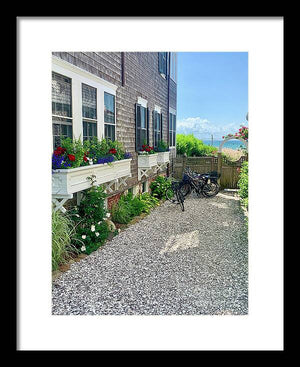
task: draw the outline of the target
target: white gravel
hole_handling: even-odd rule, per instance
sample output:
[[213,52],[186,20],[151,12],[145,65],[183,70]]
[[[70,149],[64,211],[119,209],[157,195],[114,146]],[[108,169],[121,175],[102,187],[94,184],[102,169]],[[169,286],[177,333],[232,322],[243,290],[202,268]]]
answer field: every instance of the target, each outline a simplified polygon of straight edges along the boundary
[[72,264],[70,269],[53,282],[53,304],[52,313],[56,315],[97,315],[101,314],[120,315],[169,315],[232,314],[243,315],[248,313],[248,248],[247,231],[244,221],[243,213],[237,200],[229,194],[219,194],[213,198],[198,198],[192,194],[185,200],[185,211],[181,212],[180,206],[167,202],[155,209],[144,219],[126,229],[98,250],[79,262]]

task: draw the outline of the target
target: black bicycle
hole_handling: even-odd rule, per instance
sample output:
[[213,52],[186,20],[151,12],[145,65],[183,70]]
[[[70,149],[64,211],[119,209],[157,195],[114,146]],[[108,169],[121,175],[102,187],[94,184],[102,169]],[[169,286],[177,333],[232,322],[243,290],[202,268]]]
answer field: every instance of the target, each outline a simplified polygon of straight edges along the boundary
[[166,197],[170,202],[179,204],[183,212],[184,210],[184,197],[182,192],[181,189],[182,182],[177,181],[173,181],[171,182],[171,186],[166,192]]
[[180,186],[180,189],[184,198],[194,190],[198,196],[202,195],[206,197],[212,197],[216,195],[220,191],[220,187],[217,181],[220,176],[215,170],[209,173],[201,174],[194,172],[188,167],[184,171],[182,183]]

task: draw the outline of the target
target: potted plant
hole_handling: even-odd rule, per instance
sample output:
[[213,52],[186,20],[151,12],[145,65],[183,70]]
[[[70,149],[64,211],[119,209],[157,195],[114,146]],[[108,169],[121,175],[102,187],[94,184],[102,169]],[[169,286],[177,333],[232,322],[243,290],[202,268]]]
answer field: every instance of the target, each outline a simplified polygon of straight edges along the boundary
[[164,140],[163,142],[162,140],[158,142],[158,146],[157,146],[156,150],[158,153],[157,163],[160,164],[166,163],[169,162],[169,149],[168,145]]
[[155,149],[147,144],[143,144],[142,147],[141,151],[138,152],[138,167],[143,168],[150,168],[156,165],[157,165],[157,160],[158,154],[153,150]]
[[55,196],[69,195],[79,191],[85,190],[91,186],[89,177],[94,177],[94,184],[98,185],[127,176],[131,176],[130,163],[132,159],[130,154],[126,152],[120,142],[111,142],[104,139],[100,141],[95,138],[89,141],[83,143],[79,140],[67,138],[62,140],[61,145],[55,149],[52,156],[52,195]]

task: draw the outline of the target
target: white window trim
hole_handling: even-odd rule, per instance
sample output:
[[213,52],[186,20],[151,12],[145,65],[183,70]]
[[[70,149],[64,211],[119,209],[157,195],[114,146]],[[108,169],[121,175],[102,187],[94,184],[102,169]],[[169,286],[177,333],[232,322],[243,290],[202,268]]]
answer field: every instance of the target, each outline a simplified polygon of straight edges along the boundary
[[176,110],[170,107],[169,108],[169,112],[173,114],[174,115],[176,115]]
[[[169,108],[169,114],[171,114],[175,115],[176,121],[176,128],[175,133],[177,129],[177,119],[176,110],[170,107]],[[175,136],[175,145],[169,145],[170,148],[172,148],[176,147],[176,133]],[[169,135],[170,133],[170,127],[168,133]],[[173,129],[172,132],[174,131]]]
[[170,77],[177,85],[177,52],[171,52],[170,58],[171,56],[170,65]]
[[147,108],[148,101],[142,98],[143,97],[138,97],[138,99],[137,103],[141,105],[142,107]]
[[[102,139],[104,136],[104,91],[115,96],[115,107],[116,105],[116,93],[118,86],[115,85],[95,75],[56,57],[57,56],[52,56],[52,71],[70,78],[72,79],[72,110],[73,118],[72,116],[73,136],[76,139],[83,139],[83,128],[82,105],[82,83],[97,88],[97,135],[98,139]],[[116,125],[116,109],[115,111],[115,127]]]
[[161,114],[161,107],[160,107],[156,105],[154,106],[154,110],[160,114]]

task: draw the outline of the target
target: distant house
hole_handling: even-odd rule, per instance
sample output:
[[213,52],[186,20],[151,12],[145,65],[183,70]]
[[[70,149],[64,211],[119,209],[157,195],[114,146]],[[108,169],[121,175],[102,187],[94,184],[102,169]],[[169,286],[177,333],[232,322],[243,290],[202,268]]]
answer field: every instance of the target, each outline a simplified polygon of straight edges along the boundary
[[149,145],[156,147],[160,140],[167,142],[170,148],[170,156],[176,156],[176,113],[177,91],[177,54],[172,52],[53,52],[52,59],[52,108],[53,148],[59,145],[61,136],[75,137],[84,140],[96,136],[100,139],[105,138],[122,142],[127,152],[131,152],[132,158],[130,170],[131,174],[122,181],[123,185],[116,185],[112,182],[106,182],[108,196],[108,207],[118,198],[122,192],[129,190],[135,193],[148,191],[150,181],[158,174],[167,172],[168,164],[156,164],[150,167],[146,167],[139,163],[138,154],[145,140]]

